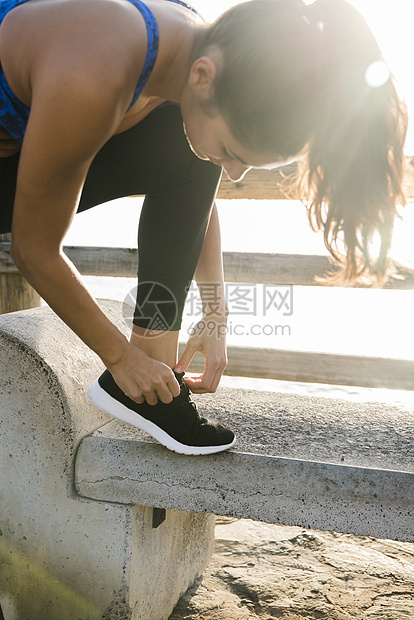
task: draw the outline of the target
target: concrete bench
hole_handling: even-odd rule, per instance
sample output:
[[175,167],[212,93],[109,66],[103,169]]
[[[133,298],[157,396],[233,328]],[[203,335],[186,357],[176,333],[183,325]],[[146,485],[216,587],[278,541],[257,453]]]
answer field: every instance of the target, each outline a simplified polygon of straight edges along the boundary
[[[102,371],[101,363],[47,307],[0,316],[0,602],[6,620],[96,620],[100,619],[163,620],[168,618],[180,596],[204,569],[211,556],[214,539],[214,517],[210,514],[199,514],[170,510],[162,523],[162,512],[145,505],[123,505],[115,500],[97,501],[80,497],[74,485],[74,469],[76,453],[81,440],[112,419],[98,411],[86,398],[87,387]],[[103,305],[110,318],[122,326],[120,304],[110,302]],[[98,472],[98,465],[92,465],[91,477]]]
[[355,403],[344,400],[229,388],[220,388],[217,394],[194,397],[204,415],[213,417],[232,427],[238,433],[238,443],[231,451],[203,458],[194,458],[170,453],[152,441],[148,435],[119,421],[113,421],[82,440],[76,459],[75,482],[79,494],[96,500],[149,505],[165,508],[248,518],[274,523],[408,541],[414,541],[414,413],[401,408],[382,403]]
[[[235,428],[240,440],[232,452],[206,457],[187,457],[171,453],[139,431],[97,411],[86,399],[86,387],[103,370],[99,361],[48,308],[0,316],[0,530],[0,599],[6,618],[17,620],[86,620],[124,618],[135,620],[167,620],[178,598],[203,570],[211,555],[214,538],[214,514],[250,517],[264,521],[414,541],[414,416],[406,410],[383,404],[357,404],[340,400],[221,388],[217,394],[196,398],[203,411]],[[103,301],[103,307],[113,321],[122,327],[121,304]]]

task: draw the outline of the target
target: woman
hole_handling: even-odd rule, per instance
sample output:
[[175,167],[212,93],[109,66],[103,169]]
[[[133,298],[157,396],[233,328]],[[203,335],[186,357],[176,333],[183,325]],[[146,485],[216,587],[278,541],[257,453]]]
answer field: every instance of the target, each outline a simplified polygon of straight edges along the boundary
[[[361,16],[343,0],[318,0],[308,7],[300,0],[253,0],[230,10],[211,26],[205,25],[191,8],[178,0],[58,0],[7,0],[1,3],[0,56],[3,73],[0,89],[1,158],[2,233],[12,225],[12,256],[20,271],[61,318],[99,355],[108,370],[90,388],[91,399],[102,409],[148,431],[170,449],[189,454],[218,452],[234,445],[232,432],[199,417],[182,376],[196,349],[206,354],[205,370],[200,378],[186,381],[195,393],[216,390],[226,363],[224,339],[205,332],[191,338],[177,364],[178,333],[186,291],[195,269],[197,281],[219,283],[213,306],[204,298],[204,313],[219,326],[226,321],[218,221],[213,202],[222,167],[231,179],[238,180],[251,167],[273,166],[298,157],[303,162],[310,190],[310,218],[315,227],[323,228],[328,249],[339,259],[336,243],[342,239],[347,254],[343,273],[349,280],[368,270],[383,273],[396,205],[401,196],[402,152],[407,119],[391,79],[377,89],[365,83],[366,71],[382,54]],[[139,284],[133,332],[130,343],[103,314],[60,249],[74,213],[119,196],[146,193],[139,231]],[[381,251],[376,263],[369,256],[369,242],[377,231],[382,237]],[[162,325],[153,318],[162,305]]]

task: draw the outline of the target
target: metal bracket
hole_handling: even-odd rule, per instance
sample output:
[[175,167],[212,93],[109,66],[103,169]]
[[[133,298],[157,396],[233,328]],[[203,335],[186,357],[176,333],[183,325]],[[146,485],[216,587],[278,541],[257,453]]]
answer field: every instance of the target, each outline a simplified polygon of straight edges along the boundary
[[153,508],[153,518],[152,525],[153,529],[157,528],[165,521],[166,517],[166,510],[162,508]]

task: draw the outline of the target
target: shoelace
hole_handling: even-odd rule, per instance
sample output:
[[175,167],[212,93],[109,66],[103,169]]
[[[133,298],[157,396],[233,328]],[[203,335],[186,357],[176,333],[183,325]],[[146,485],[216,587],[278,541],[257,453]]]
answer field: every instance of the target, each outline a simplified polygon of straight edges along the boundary
[[175,372],[175,375],[180,386],[180,394],[173,400],[174,404],[181,409],[191,409],[191,416],[198,420],[199,425],[202,420],[198,412],[196,407],[196,403],[192,400],[190,395],[190,391],[183,378],[184,373],[179,374]]

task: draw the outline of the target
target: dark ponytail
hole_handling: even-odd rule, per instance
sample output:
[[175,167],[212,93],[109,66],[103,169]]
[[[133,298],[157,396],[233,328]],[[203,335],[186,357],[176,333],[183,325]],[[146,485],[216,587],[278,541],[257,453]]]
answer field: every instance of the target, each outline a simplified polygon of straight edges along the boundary
[[387,258],[398,204],[404,204],[402,188],[404,165],[403,149],[407,126],[407,115],[405,107],[399,98],[391,76],[381,85],[375,87],[366,82],[367,70],[372,64],[383,60],[377,44],[367,25],[356,10],[343,0],[318,0],[307,8],[310,24],[315,27],[319,56],[319,82],[325,85],[322,89],[321,113],[317,116],[314,135],[309,143],[308,160],[304,175],[310,200],[308,217],[314,230],[323,229],[326,246],[342,267],[332,278],[338,282],[357,282],[364,275],[374,275],[380,282],[386,272]]

